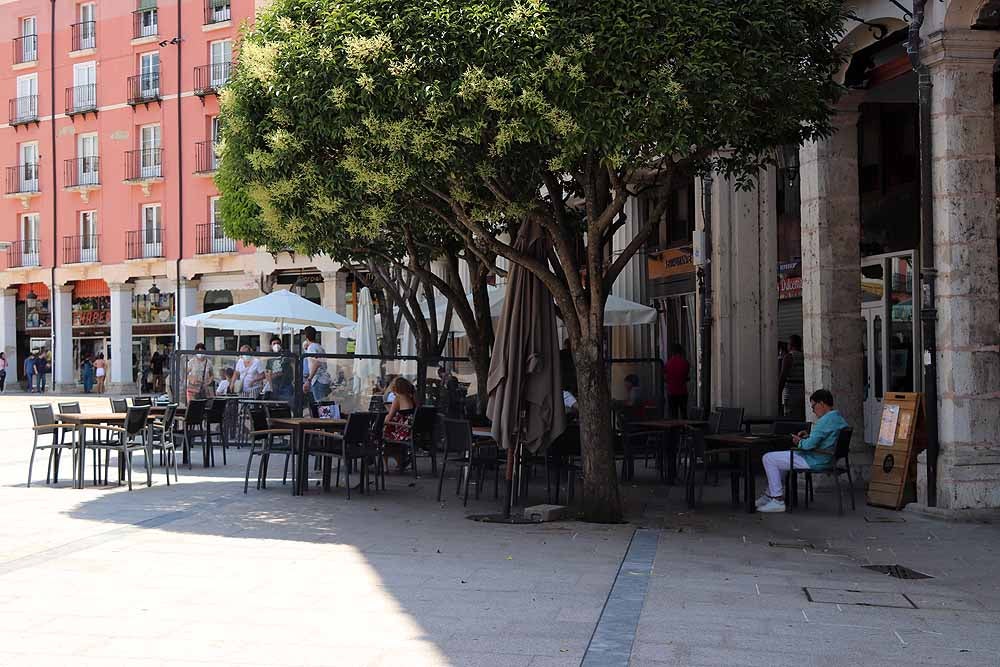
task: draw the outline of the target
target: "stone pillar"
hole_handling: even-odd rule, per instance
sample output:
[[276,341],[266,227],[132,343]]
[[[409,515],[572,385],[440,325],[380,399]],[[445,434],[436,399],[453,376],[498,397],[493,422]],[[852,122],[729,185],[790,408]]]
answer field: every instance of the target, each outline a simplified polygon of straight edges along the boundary
[[4,354],[8,364],[5,388],[10,387],[17,388],[17,383],[19,363],[17,355],[16,324],[16,289],[5,289],[0,292],[0,349]]
[[111,309],[110,318],[111,348],[110,373],[110,385],[109,389],[111,393],[135,393],[137,389],[132,377],[132,313],[133,285],[129,283],[110,283],[110,294]]
[[[346,274],[340,270],[334,272],[322,272],[323,279],[321,299],[324,307],[346,317]],[[324,347],[330,354],[345,354],[347,350],[347,340],[336,334],[328,334],[324,339]]]
[[[837,408],[853,429],[855,446],[863,446],[864,425],[862,368],[864,327],[861,312],[860,269],[860,231],[857,126],[859,115],[857,111],[838,110],[833,119],[835,132],[831,137],[804,145],[800,152],[803,299],[803,332],[806,396],[817,389],[826,388],[833,392]],[[806,401],[807,417],[812,417]]]
[[754,189],[739,191],[731,180],[717,175],[713,185],[713,237],[712,276],[713,296],[712,405],[743,407],[749,415],[774,415],[778,409],[777,312],[777,248],[776,169],[761,171]]
[[[200,313],[198,294],[199,281],[181,279],[180,284],[180,290],[177,296],[177,316],[181,321],[185,317]],[[182,326],[180,328],[180,349],[192,350],[197,341],[198,331],[196,327]]]
[[53,306],[54,320],[57,326],[55,333],[55,348],[53,352],[53,381],[54,391],[74,392],[77,388],[74,376],[74,367],[72,351],[72,301],[73,285],[68,285],[56,286],[53,298]]
[[[997,232],[992,90],[995,38],[984,43],[932,43],[926,57],[932,77],[932,129],[934,246],[936,263],[939,439],[937,505],[948,510],[1000,507],[1000,335],[998,293]],[[926,467],[920,466],[918,502],[926,502]],[[980,33],[970,33],[967,40],[986,40]]]

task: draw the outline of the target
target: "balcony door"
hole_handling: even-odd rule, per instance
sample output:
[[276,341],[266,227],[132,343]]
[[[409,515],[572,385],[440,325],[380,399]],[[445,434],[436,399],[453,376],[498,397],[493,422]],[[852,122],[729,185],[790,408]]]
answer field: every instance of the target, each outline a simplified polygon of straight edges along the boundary
[[221,130],[220,121],[218,116],[212,116],[210,123],[211,147],[211,153],[210,158],[212,171],[217,170],[218,164],[217,147],[221,137]]
[[231,243],[227,237],[218,214],[219,197],[212,197],[210,200],[210,229],[211,251],[214,253],[226,252],[230,250]]
[[35,142],[27,142],[20,145],[19,149],[20,153],[19,160],[19,192],[35,192],[39,191],[38,144]]
[[231,4],[230,0],[210,0],[210,23],[218,23],[231,20]]
[[82,134],[78,136],[77,147],[77,155],[78,183],[81,185],[95,185],[99,183],[98,166],[98,143],[97,134]]
[[142,209],[141,228],[143,247],[143,257],[162,257],[162,238],[161,215],[161,208],[159,204],[153,204],[151,205],[143,205]]
[[37,60],[37,22],[35,17],[24,17],[21,22],[21,42],[22,58],[20,62],[31,62]]
[[142,178],[156,178],[161,176],[161,155],[160,153],[161,139],[160,125],[148,125],[140,128],[140,158],[141,162],[140,166]]
[[30,74],[17,77],[17,96],[15,114],[17,120],[25,120],[37,117],[37,106],[38,84],[37,74]]
[[87,3],[79,5],[80,38],[79,49],[92,49],[96,47],[96,7],[94,3]]
[[73,91],[73,106],[74,110],[89,109],[96,107],[96,64],[93,60],[89,62],[77,63],[73,65],[74,86]]
[[[158,34],[158,12],[157,8],[153,2],[148,3],[142,2],[140,6],[139,24],[137,37],[143,37],[154,36]],[[144,5],[153,5],[151,6],[142,6]]]
[[40,265],[39,249],[40,223],[39,213],[30,213],[21,215],[21,266],[27,267]]
[[218,88],[224,85],[228,81],[229,75],[230,65],[232,58],[232,43],[230,39],[210,43],[210,75],[211,79],[210,83],[213,88]]
[[97,234],[96,211],[81,211],[80,216],[79,230],[80,236],[80,262],[97,262]]
[[159,80],[160,68],[160,60],[158,52],[150,52],[140,55],[139,68],[140,79],[139,94],[142,99],[151,99],[159,97],[159,92],[160,84]]

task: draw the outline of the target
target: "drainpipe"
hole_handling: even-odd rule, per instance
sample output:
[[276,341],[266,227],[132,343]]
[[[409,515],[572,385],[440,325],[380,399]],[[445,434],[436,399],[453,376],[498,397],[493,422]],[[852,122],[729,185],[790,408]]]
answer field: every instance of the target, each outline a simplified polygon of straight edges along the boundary
[[[50,278],[49,308],[50,314],[50,348],[53,361],[51,370],[52,374],[52,383],[51,390],[55,391],[55,369],[59,362],[56,358],[57,325],[56,288],[56,267],[58,263],[57,216],[58,207],[56,143],[56,96],[55,73],[55,50],[56,4],[55,0],[50,0],[50,82],[51,116],[50,124],[51,132],[51,186],[53,194],[52,201],[52,239],[53,257]],[[72,335],[71,330],[68,335]]]
[[182,100],[182,26],[181,7],[182,3],[178,0],[176,12],[177,28],[176,32],[177,42],[176,46],[177,78],[177,130],[178,198],[178,219],[179,229],[178,256],[176,260],[175,316],[175,351],[181,349],[181,260],[184,250],[184,182],[183,159]]
[[700,388],[699,404],[705,412],[706,418],[712,411],[711,401],[712,317],[712,269],[711,265],[712,251],[712,196],[713,178],[711,172],[706,172],[702,177],[704,237],[703,246],[704,259],[698,275],[700,286],[701,304],[700,342],[701,354]]
[[925,409],[927,444],[927,507],[935,507],[937,492],[937,466],[940,448],[938,429],[938,393],[936,355],[936,327],[937,315],[935,293],[935,281],[937,273],[935,266],[932,178],[931,131],[931,80],[928,68],[921,60],[920,51],[921,41],[920,30],[923,25],[926,0],[913,0],[913,17],[910,24],[907,51],[913,70],[918,74],[918,99],[919,121],[921,234],[920,243],[922,289],[921,311],[923,354]]

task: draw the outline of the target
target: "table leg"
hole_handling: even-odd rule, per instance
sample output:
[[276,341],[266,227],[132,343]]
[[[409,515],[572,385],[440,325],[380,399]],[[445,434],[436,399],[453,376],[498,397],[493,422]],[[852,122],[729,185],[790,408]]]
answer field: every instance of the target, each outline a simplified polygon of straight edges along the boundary
[[84,488],[85,468],[85,453],[86,449],[84,444],[85,428],[82,423],[77,426],[77,439],[76,446],[79,450],[76,462],[76,478],[74,486],[80,489]]
[[676,483],[677,470],[678,444],[678,434],[676,429],[671,429],[664,435],[667,439],[665,457],[666,455],[666,480],[668,484],[672,485]]
[[298,477],[297,481],[298,489],[298,495],[303,495],[307,492],[308,466],[308,458],[305,454],[304,447],[304,429],[300,426],[296,426],[293,432],[295,440],[295,450],[298,456],[297,463]]
[[746,479],[745,488],[745,498],[746,512],[753,514],[756,510],[756,503],[755,480],[753,472],[753,448],[747,448],[744,458],[745,462],[745,475]]

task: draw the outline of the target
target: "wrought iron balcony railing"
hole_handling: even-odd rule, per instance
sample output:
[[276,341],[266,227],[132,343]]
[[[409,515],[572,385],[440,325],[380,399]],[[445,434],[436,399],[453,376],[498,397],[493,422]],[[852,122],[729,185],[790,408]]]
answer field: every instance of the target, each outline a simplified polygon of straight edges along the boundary
[[138,9],[132,13],[133,17],[133,39],[137,39],[156,36],[159,34],[158,29],[158,8],[153,6]]
[[64,162],[64,187],[71,188],[94,186],[100,185],[99,170],[99,156],[86,156],[84,157],[66,159]]
[[150,72],[128,77],[127,82],[128,104],[134,106],[160,100],[160,77],[159,72]]
[[159,148],[131,150],[125,152],[125,181],[142,181],[157,178],[161,178],[163,174],[162,165],[163,149]]
[[126,243],[127,259],[132,260],[136,259],[155,258],[164,257],[163,229],[159,226],[147,226],[137,230],[130,230],[126,232]]
[[11,99],[9,103],[9,123],[13,126],[39,121],[38,108],[38,95],[26,95]]
[[16,37],[12,40],[13,44],[13,60],[14,64],[21,64],[38,61],[38,36],[34,34]]
[[236,252],[236,241],[226,235],[221,225],[210,223],[208,224],[200,224],[196,226],[196,254],[202,255],[204,254]]
[[97,88],[96,84],[85,84],[66,88],[65,93],[65,113],[71,116],[77,114],[82,114],[96,111],[98,107],[97,102]]
[[64,237],[63,248],[63,262],[67,264],[82,263],[92,263],[100,261],[99,257],[100,235],[84,235],[82,236],[68,236]]
[[71,49],[73,52],[96,48],[96,21],[85,21],[77,23],[71,25]]
[[209,141],[196,142],[195,169],[195,173],[202,174],[209,174],[217,171],[218,161],[215,142]]
[[35,267],[40,266],[40,256],[41,244],[39,239],[25,239],[12,242],[8,250],[7,261],[8,268],[14,268]]
[[6,180],[6,194],[11,195],[20,195],[36,193],[40,192],[40,175],[39,164],[36,162],[7,167]]
[[194,91],[195,95],[202,96],[217,94],[218,90],[227,83],[230,77],[232,63],[228,60],[195,67],[194,72]]
[[231,20],[231,0],[205,0],[205,11],[204,24],[208,25],[225,22]]

